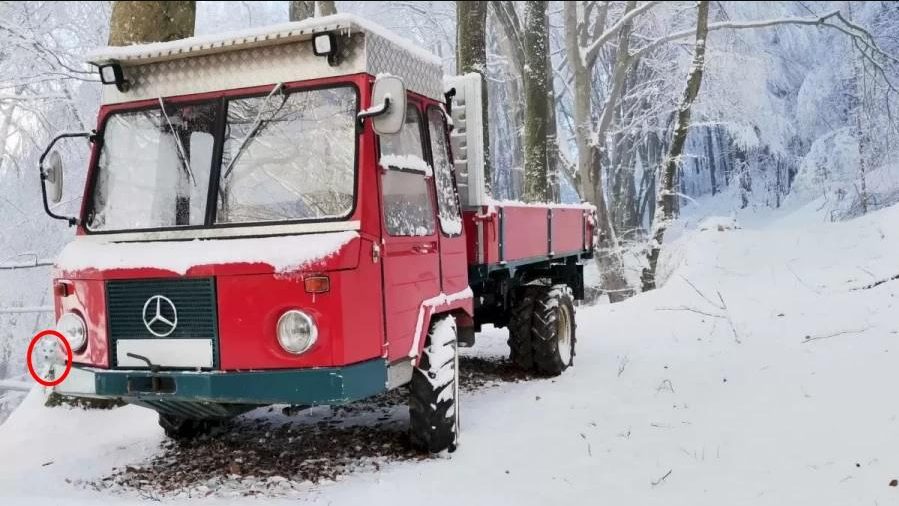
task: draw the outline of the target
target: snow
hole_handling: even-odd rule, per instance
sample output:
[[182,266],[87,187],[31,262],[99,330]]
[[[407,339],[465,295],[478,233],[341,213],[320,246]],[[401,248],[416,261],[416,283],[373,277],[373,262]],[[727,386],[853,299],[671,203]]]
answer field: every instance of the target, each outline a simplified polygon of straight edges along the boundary
[[427,162],[418,156],[412,155],[400,155],[387,154],[380,156],[379,165],[385,169],[392,167],[420,172],[429,177],[433,175],[433,170]]
[[190,269],[197,266],[217,264],[254,263],[268,264],[278,273],[290,272],[338,253],[342,247],[358,237],[358,232],[347,231],[323,234],[284,236],[259,238],[202,240],[159,242],[106,243],[87,238],[79,238],[68,244],[61,252],[56,262],[56,269],[61,272],[71,272],[90,269],[102,270],[136,268],[156,268],[184,275]]
[[461,216],[447,216],[441,213],[440,217],[441,227],[444,233],[451,235],[456,235],[461,234],[463,227]]
[[85,58],[90,63],[103,63],[111,61],[136,61],[179,56],[197,52],[204,53],[223,48],[281,40],[285,42],[296,39],[308,38],[308,34],[339,30],[363,31],[375,34],[399,46],[416,57],[432,65],[441,65],[440,59],[417,45],[372,22],[352,14],[341,13],[329,16],[310,18],[305,20],[193,37],[167,42],[116,47],[106,47],[97,49],[88,53]]
[[[462,396],[463,444],[449,457],[381,465],[378,471],[360,471],[335,482],[313,485],[305,499],[311,504],[418,504],[426,497],[428,504],[591,504],[597,502],[660,506],[897,504],[899,490],[888,483],[899,478],[899,406],[889,394],[898,381],[897,354],[899,280],[862,288],[899,274],[895,253],[899,248],[899,205],[846,222],[829,223],[812,203],[790,212],[758,215],[750,209],[736,217],[743,228],[711,233],[689,226],[664,247],[662,260],[670,274],[659,289],[618,304],[578,307],[578,351],[573,368],[560,377],[507,384]],[[158,453],[162,434],[151,411],[131,407],[95,412],[41,407],[39,392],[34,392],[0,429],[0,455],[15,457],[0,459],[0,504],[147,504],[138,496],[89,491],[64,480],[95,479],[116,466],[140,463]],[[494,356],[506,354],[505,332],[487,327],[468,354]],[[240,501],[221,498],[200,502],[226,506]],[[279,500],[256,498],[257,504],[279,504]]]
[[7,391],[11,390],[16,391],[30,391],[34,385],[33,383],[20,381],[10,380],[0,380],[0,391]]
[[698,227],[699,231],[715,230],[720,231],[733,230],[741,228],[738,223],[735,217],[717,216],[712,216],[701,221]]

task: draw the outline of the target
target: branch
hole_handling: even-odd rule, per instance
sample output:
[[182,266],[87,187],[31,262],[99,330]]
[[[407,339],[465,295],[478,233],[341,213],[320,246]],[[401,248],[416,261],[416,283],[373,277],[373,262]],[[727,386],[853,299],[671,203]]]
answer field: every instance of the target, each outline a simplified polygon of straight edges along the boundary
[[511,56],[519,72],[523,74],[525,49],[523,36],[521,32],[522,25],[515,10],[514,2],[494,0],[490,3],[509,41],[512,52]]
[[656,1],[650,1],[626,13],[613,25],[592,42],[589,46],[584,49],[582,53],[582,57],[586,67],[591,67],[603,45],[613,37],[629,22],[634,18],[642,13],[647,11],[662,2]]
[[863,333],[872,328],[871,326],[858,329],[852,329],[848,330],[840,331],[830,334],[817,336],[813,336],[807,335],[802,343],[812,342],[810,341],[826,339],[843,335],[852,334],[859,334]]
[[54,262],[48,259],[39,259],[36,257],[31,261],[7,262],[0,263],[0,270],[7,270],[24,269],[48,266],[52,266]]
[[871,289],[891,281],[899,280],[899,273],[889,278],[879,280],[875,282],[865,286],[853,288],[852,287],[851,291],[855,291]]
[[25,306],[23,307],[12,307],[4,308],[0,307],[0,314],[17,314],[40,313],[51,313],[54,311],[54,307],[50,306],[35,306],[29,307]]
[[662,477],[657,480],[650,482],[653,487],[657,486],[667,479],[672,473],[673,470],[669,469],[667,473],[665,473]]

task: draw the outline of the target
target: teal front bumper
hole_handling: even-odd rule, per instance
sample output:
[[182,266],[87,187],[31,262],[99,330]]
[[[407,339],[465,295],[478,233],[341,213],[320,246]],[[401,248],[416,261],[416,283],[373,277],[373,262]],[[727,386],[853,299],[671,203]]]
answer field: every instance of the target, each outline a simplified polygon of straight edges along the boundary
[[113,370],[74,366],[66,380],[53,389],[60,394],[79,397],[116,398],[137,404],[153,405],[161,401],[247,405],[289,404],[298,405],[341,404],[369,397],[385,391],[387,387],[387,366],[383,358],[341,367],[277,370],[263,370],[239,372],[217,371],[198,372],[184,371]]

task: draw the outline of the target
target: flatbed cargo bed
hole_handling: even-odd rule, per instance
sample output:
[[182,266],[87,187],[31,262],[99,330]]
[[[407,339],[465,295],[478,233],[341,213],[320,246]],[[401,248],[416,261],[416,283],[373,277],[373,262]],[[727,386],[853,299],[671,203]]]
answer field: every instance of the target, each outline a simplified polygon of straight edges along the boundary
[[468,209],[463,212],[463,221],[466,233],[470,278],[481,278],[498,269],[513,269],[525,265],[572,257],[585,258],[592,256],[592,245],[595,222],[595,208],[589,205],[533,204],[505,201]]

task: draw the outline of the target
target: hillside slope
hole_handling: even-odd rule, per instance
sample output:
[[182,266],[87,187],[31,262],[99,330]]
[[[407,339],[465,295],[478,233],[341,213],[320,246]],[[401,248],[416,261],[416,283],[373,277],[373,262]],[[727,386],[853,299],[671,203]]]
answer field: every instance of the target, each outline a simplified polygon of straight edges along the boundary
[[[899,504],[899,488],[888,485],[899,476],[899,404],[890,393],[899,380],[899,280],[886,281],[899,273],[899,205],[845,223],[825,223],[809,208],[757,226],[733,229],[720,219],[703,231],[686,232],[669,247],[668,282],[660,289],[619,304],[579,309],[577,366],[559,379],[506,383],[464,397],[462,446],[454,455],[422,461],[381,463],[379,472],[367,467],[332,482],[305,484],[287,495],[325,504],[423,504],[613,504],[672,505]],[[141,464],[159,454],[162,437],[151,412],[129,406],[106,413],[44,408],[36,391],[0,429],[0,504],[93,504],[111,500],[146,504],[134,491],[115,496],[66,482],[97,479],[116,466]],[[491,330],[471,353],[485,357],[504,353],[504,332]],[[204,503],[229,504],[228,494],[241,492],[223,485]]]

